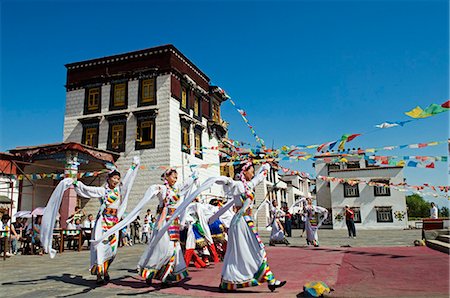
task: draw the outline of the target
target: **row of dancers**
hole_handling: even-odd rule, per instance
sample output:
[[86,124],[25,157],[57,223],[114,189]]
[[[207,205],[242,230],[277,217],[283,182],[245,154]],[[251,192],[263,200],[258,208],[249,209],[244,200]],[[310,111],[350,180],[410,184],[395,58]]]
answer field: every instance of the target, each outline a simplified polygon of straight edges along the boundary
[[[293,213],[294,208],[299,208],[300,220],[303,221],[306,233],[306,239],[307,245],[319,246],[318,230],[322,224],[328,217],[328,210],[320,206],[314,206],[312,203],[312,198],[301,198],[292,205],[288,210],[289,213]],[[281,218],[285,217],[287,213],[278,207],[278,203],[275,199],[271,202],[266,199],[257,209],[255,215],[266,202],[269,208],[269,223],[267,227],[271,230],[270,240],[269,245],[273,246],[276,244],[284,244],[289,245],[289,242],[286,237],[285,229],[281,221]],[[316,216],[319,220],[317,223],[313,223],[316,221]]]
[[[222,176],[209,178],[200,185],[196,170],[183,182],[179,181],[176,169],[170,168],[162,174],[163,185],[151,185],[133,210],[123,217],[128,202],[128,198],[139,168],[140,160],[136,156],[123,179],[117,170],[110,172],[105,184],[100,187],[88,186],[71,178],[66,178],[59,183],[50,197],[43,216],[41,232],[41,242],[44,249],[53,259],[57,253],[52,247],[52,235],[55,222],[63,197],[64,191],[73,186],[79,196],[87,198],[99,198],[101,206],[95,222],[90,246],[91,274],[97,276],[97,283],[101,284],[110,281],[109,268],[117,253],[120,230],[134,221],[151,199],[159,199],[156,224],[150,239],[137,265],[140,274],[150,286],[154,279],[161,281],[163,287],[182,281],[188,276],[188,267],[192,260],[196,267],[204,267],[206,259],[199,258],[196,251],[199,247],[216,262],[223,258],[222,272],[219,287],[221,291],[233,291],[239,288],[258,286],[267,281],[268,288],[272,291],[285,285],[286,281],[277,280],[268,265],[265,247],[257,231],[252,214],[252,209],[255,198],[254,188],[264,180],[271,167],[270,163],[264,163],[256,174],[252,160],[241,165],[237,180]],[[215,206],[199,202],[197,198],[204,191],[211,188],[215,184],[221,186],[228,200],[226,204]],[[185,238],[185,253],[183,254],[181,242]],[[315,210],[313,205],[311,212]]]

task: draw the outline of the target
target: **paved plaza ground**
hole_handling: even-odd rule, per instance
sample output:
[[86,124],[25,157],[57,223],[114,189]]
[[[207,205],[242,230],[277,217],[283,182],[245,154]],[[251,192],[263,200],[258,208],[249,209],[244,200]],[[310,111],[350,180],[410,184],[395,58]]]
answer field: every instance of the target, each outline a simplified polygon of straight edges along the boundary
[[[421,230],[389,231],[359,231],[356,239],[346,238],[346,231],[320,230],[320,248],[305,247],[305,239],[299,237],[301,231],[295,230],[289,248],[283,245],[267,248],[270,267],[278,279],[287,280],[287,285],[271,294],[266,285],[239,290],[235,293],[220,293],[217,287],[220,281],[221,263],[212,265],[205,269],[190,268],[190,280],[171,288],[161,289],[157,281],[152,288],[148,286],[138,277],[134,268],[145,246],[137,245],[130,247],[120,248],[118,255],[110,270],[111,281],[107,286],[98,287],[95,283],[95,277],[90,275],[87,269],[89,265],[89,254],[87,250],[80,252],[65,252],[52,260],[45,256],[15,256],[0,262],[0,297],[104,297],[145,295],[171,297],[292,297],[301,296],[303,284],[317,280],[323,281],[335,290],[328,297],[449,297],[449,255],[423,247],[412,247],[412,241],[420,238]],[[264,241],[268,240],[268,233],[261,231]]]

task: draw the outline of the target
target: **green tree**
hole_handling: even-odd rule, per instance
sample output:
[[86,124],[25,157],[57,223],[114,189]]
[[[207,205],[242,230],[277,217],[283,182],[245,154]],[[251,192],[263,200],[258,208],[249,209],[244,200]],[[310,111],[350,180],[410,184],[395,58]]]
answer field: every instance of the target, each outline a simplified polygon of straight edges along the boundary
[[430,203],[426,202],[421,196],[417,194],[413,194],[413,195],[406,196],[406,201],[408,209],[408,217],[429,217],[430,213],[429,208],[430,210]]

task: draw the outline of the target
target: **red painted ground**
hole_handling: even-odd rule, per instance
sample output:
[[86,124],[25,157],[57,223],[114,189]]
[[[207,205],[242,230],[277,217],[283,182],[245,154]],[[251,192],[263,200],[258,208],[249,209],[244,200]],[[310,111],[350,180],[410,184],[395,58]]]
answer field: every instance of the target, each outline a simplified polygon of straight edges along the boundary
[[432,250],[426,247],[399,247],[343,248],[270,247],[267,249],[269,260],[269,264],[277,279],[288,281],[286,286],[278,290],[275,295],[269,291],[266,285],[251,288],[241,289],[234,293],[220,293],[218,289],[222,264],[213,265],[206,269],[190,269],[191,280],[173,287],[161,290],[156,280],[154,287],[148,287],[139,277],[125,279],[108,284],[107,287],[126,288],[133,288],[139,293],[159,292],[159,293],[201,297],[233,297],[237,295],[260,297],[294,297],[302,292],[303,285],[310,281],[323,281],[336,290],[329,295],[333,297],[411,297],[417,296],[440,297],[448,297],[449,289],[449,256],[443,253]]

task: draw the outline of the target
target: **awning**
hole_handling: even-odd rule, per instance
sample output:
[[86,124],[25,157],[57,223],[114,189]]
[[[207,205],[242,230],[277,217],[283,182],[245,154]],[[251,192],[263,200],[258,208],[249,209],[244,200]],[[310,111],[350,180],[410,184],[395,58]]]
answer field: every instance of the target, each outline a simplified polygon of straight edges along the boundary
[[0,195],[0,204],[11,204],[11,199],[9,197],[2,195]]

